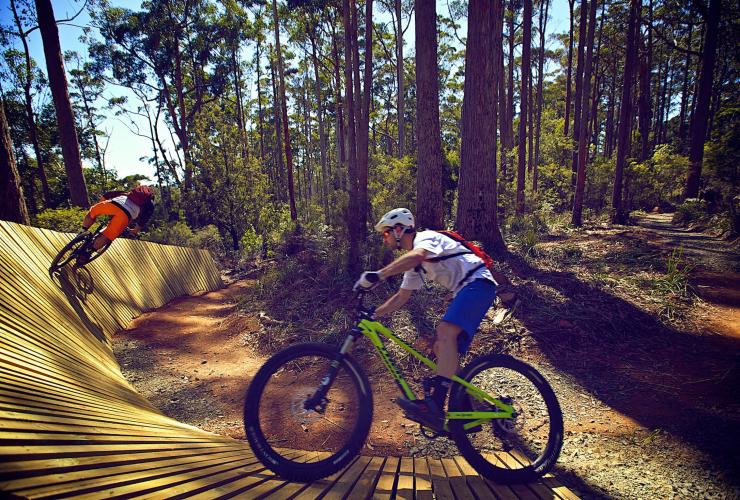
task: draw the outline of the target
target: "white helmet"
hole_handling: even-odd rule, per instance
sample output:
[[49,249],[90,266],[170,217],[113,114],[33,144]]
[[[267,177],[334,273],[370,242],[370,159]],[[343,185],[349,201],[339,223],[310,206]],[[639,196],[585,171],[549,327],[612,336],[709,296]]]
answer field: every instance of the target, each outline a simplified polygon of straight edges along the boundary
[[414,218],[410,210],[403,208],[396,208],[386,213],[375,226],[375,231],[382,232],[388,228],[392,228],[397,225],[401,225],[408,229],[413,229],[415,225]]

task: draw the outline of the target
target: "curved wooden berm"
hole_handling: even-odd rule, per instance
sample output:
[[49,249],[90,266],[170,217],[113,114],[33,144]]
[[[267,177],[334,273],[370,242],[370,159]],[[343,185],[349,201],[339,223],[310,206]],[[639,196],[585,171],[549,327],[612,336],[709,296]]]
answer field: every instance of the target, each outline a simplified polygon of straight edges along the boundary
[[[316,497],[326,493],[330,496],[383,496],[448,498],[497,497],[512,498],[573,498],[573,494],[550,476],[541,483],[510,488],[484,481],[460,458],[441,460],[401,458],[360,457],[337,476],[310,484],[286,483],[265,470],[244,443],[206,432],[164,416],[133,389],[124,378],[111,349],[110,335],[142,312],[162,305],[178,296],[221,287],[220,275],[207,251],[120,239],[81,273],[66,272],[54,279],[48,276],[49,262],[71,235],[0,221],[0,493],[32,498],[53,497],[125,497],[176,498],[197,495],[204,498],[257,497],[262,495]],[[304,460],[315,459],[315,453],[294,452]]]

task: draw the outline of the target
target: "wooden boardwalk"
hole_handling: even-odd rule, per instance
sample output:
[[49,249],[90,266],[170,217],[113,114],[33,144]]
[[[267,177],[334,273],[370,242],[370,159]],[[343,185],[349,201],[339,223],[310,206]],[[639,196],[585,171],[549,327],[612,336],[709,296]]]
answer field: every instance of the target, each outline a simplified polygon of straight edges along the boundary
[[[216,289],[221,285],[216,268],[208,252],[125,240],[117,241],[106,254],[89,265],[89,273],[50,279],[46,270],[55,253],[71,236],[0,221],[0,492],[28,498],[195,498],[319,498],[576,498],[552,475],[533,485],[499,486],[478,476],[462,458],[447,459],[360,457],[335,476],[308,484],[285,482],[262,467],[245,443],[212,434],[164,416],[133,389],[123,377],[110,347],[110,335],[143,311],[163,305],[177,296]],[[296,460],[315,460],[315,454],[295,451]]]

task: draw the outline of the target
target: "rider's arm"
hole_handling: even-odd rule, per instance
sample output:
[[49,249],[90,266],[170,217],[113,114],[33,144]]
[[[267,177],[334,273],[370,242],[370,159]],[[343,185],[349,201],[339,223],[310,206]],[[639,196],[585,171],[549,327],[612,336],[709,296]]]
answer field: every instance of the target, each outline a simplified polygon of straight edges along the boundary
[[386,316],[397,310],[407,303],[414,291],[401,288],[397,293],[392,296],[375,310],[375,316],[378,317]]
[[422,248],[415,248],[401,256],[379,271],[382,279],[386,279],[391,276],[402,273],[415,268],[423,262],[431,252],[428,251]]

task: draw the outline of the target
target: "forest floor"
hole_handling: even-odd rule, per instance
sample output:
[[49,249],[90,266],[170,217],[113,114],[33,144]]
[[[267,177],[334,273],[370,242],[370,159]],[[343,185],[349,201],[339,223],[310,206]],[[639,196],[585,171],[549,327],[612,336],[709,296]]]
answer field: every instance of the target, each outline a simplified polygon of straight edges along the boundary
[[[468,356],[492,351],[509,353],[536,365],[553,385],[564,410],[566,440],[555,473],[584,498],[740,498],[740,289],[740,265],[737,246],[705,234],[681,230],[670,223],[670,215],[652,214],[642,217],[637,226],[597,226],[551,234],[503,265],[521,302],[511,319],[495,326],[492,310],[484,321]],[[281,346],[280,332],[290,325],[274,302],[254,299],[261,272],[255,272],[213,292],[180,298],[157,310],[143,314],[114,336],[114,350],[127,380],[166,415],[210,431],[243,440],[242,411],[245,389],[267,355]],[[444,456],[457,452],[445,439],[428,442],[412,422],[404,420],[393,400],[396,386],[378,383],[383,369],[366,350],[354,350],[374,383],[375,419],[363,454],[425,455]],[[398,313],[389,327],[419,348],[428,341],[422,330],[442,314],[444,300],[430,299],[436,312],[418,322],[414,311]],[[679,270],[689,263],[687,282],[669,268],[679,246],[683,249]],[[414,372],[413,379],[419,380],[426,374]],[[306,293],[298,287],[291,293]]]

